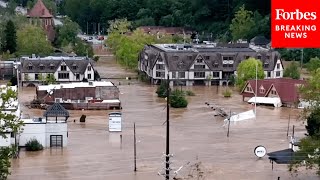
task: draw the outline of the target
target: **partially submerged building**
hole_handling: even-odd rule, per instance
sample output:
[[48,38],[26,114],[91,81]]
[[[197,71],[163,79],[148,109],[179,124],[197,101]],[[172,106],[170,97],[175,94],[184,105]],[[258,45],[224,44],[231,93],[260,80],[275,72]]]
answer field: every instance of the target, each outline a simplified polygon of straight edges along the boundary
[[[256,80],[249,80],[245,85],[241,92],[242,97],[243,95],[243,100],[245,100],[249,98],[253,98],[254,101],[253,97],[257,96],[257,103],[266,104],[274,104],[276,100],[282,104],[280,105],[291,106],[296,106],[300,103],[301,99],[301,97],[299,94],[299,87],[300,87],[306,84],[306,81],[302,80],[298,80],[289,78],[279,78],[275,79],[270,79]],[[256,86],[257,83],[257,88]]]
[[45,57],[21,57],[21,80],[22,84],[40,84],[45,81],[48,76],[53,76],[56,81],[61,83],[64,82],[79,82],[87,80],[87,81],[91,81],[95,80],[95,73],[93,65],[93,61],[89,58],[85,57],[81,57],[55,56],[49,56]]
[[114,109],[121,109],[121,103],[119,99],[119,91],[118,87],[111,82],[97,81],[87,82],[71,83],[63,84],[43,85],[37,87],[36,92],[37,99],[46,104],[59,103],[67,109],[86,109],[91,110]]
[[160,44],[146,45],[139,55],[139,70],[149,78],[152,84],[159,84],[162,80],[167,79],[167,75],[169,75],[170,85],[185,85],[189,86],[196,85],[220,85],[227,84],[236,73],[237,68],[241,61],[245,60],[251,57],[258,59],[262,62],[266,79],[283,77],[283,66],[280,58],[280,54],[276,51],[248,44],[249,43],[242,43],[238,44],[228,44],[206,45],[165,44]]

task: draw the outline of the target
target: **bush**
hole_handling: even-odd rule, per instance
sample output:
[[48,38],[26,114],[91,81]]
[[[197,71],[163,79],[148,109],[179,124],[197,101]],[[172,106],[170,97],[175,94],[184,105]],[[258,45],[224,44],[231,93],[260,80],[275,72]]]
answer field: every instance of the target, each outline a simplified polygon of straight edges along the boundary
[[230,90],[226,90],[223,94],[225,98],[226,97],[228,98],[232,96],[232,92]]
[[32,139],[28,141],[25,146],[27,151],[36,151],[43,150],[43,147],[37,139]]
[[307,118],[307,122],[306,129],[308,133],[308,137],[309,136],[320,138],[320,108],[316,108],[316,110],[315,108]]
[[171,107],[176,108],[183,108],[187,107],[188,103],[187,98],[186,100],[185,95],[183,91],[178,90],[174,90],[171,94],[170,99],[170,103]]
[[98,56],[94,56],[93,59],[96,63],[98,61],[100,57]]
[[80,120],[80,122],[85,122],[86,120],[86,115],[81,115]]
[[166,95],[167,91],[167,88],[166,81],[162,81],[164,82],[161,82],[160,86],[158,87],[156,93],[159,95],[157,96],[163,98],[167,97],[167,93]]
[[187,90],[186,93],[187,96],[195,96],[195,93],[189,90]]

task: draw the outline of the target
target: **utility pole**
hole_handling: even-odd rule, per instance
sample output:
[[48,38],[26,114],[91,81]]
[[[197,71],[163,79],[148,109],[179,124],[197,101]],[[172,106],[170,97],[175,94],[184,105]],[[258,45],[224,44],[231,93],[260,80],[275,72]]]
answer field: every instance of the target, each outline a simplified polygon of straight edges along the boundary
[[167,127],[166,132],[166,161],[165,165],[166,164],[165,168],[166,174],[165,179],[168,180],[169,180],[170,172],[170,163],[169,146],[169,139],[170,141],[169,136],[169,110],[170,94],[170,86],[169,75],[168,73],[167,80],[167,112],[166,123]]
[[98,23],[98,34],[100,37],[101,32],[100,34],[100,23]]
[[231,116],[231,109],[230,112],[228,120],[228,126],[227,137],[229,137],[229,131],[230,133],[229,129],[230,130]]
[[137,170],[136,165],[136,136],[135,123],[134,124],[134,172],[138,171]]

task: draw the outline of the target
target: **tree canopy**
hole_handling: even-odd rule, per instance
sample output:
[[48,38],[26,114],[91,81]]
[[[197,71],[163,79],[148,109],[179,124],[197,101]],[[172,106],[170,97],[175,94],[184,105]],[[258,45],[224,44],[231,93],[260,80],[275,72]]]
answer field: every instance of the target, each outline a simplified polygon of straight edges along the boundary
[[307,64],[307,70],[312,73],[313,72],[314,72],[318,69],[320,68],[320,59],[317,57],[313,57],[315,58],[311,58],[309,62]]
[[48,55],[53,52],[53,48],[48,40],[47,41],[46,35],[44,31],[41,27],[31,25],[27,25],[23,28],[18,30],[17,33],[17,51],[19,55],[29,55],[33,54],[42,55]]
[[230,26],[231,33],[233,40],[236,40],[244,38],[248,38],[255,25],[255,23],[253,17],[253,12],[249,11],[245,9],[244,5],[235,13],[235,17],[232,20],[232,24],[231,22]]
[[318,69],[311,73],[312,74],[305,85],[300,88],[300,93],[303,99],[310,102],[315,107],[319,107],[320,105],[320,69]]
[[256,78],[256,68],[257,70],[257,77],[259,79],[263,79],[265,75],[264,74],[264,70],[262,64],[262,62],[253,58],[249,58],[249,59],[243,61],[238,65],[237,69],[236,84],[240,90],[243,88],[246,82],[247,81]]
[[16,52],[17,44],[16,29],[14,24],[13,21],[9,20],[6,25],[6,27],[4,31],[5,35],[3,50],[5,52],[9,51],[10,53],[14,53]]
[[291,62],[291,63],[284,71],[284,75],[282,76],[287,77],[289,77],[293,79],[300,79],[300,73],[298,64],[295,62]]

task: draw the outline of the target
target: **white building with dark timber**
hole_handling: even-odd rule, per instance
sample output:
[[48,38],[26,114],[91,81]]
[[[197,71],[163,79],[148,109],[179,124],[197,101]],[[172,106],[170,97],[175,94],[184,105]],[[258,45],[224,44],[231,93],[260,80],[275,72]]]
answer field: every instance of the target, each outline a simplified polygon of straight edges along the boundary
[[65,82],[80,82],[85,80],[88,81],[93,81],[95,78],[95,74],[93,65],[93,61],[89,58],[85,57],[63,57],[50,56],[41,58],[35,57],[27,57],[21,58],[21,80],[22,84],[28,84],[32,83],[34,84],[41,83],[47,76],[52,75],[58,83]]
[[139,71],[147,76],[152,84],[158,84],[169,75],[170,85],[185,85],[189,86],[196,85],[220,85],[227,84],[230,80],[232,75],[236,75],[236,71],[239,64],[242,61],[252,57],[262,61],[263,66],[266,79],[283,77],[283,66],[280,58],[280,54],[276,51],[244,43],[239,44],[227,44],[207,45],[196,45],[174,44],[160,44],[146,45],[139,55]]

